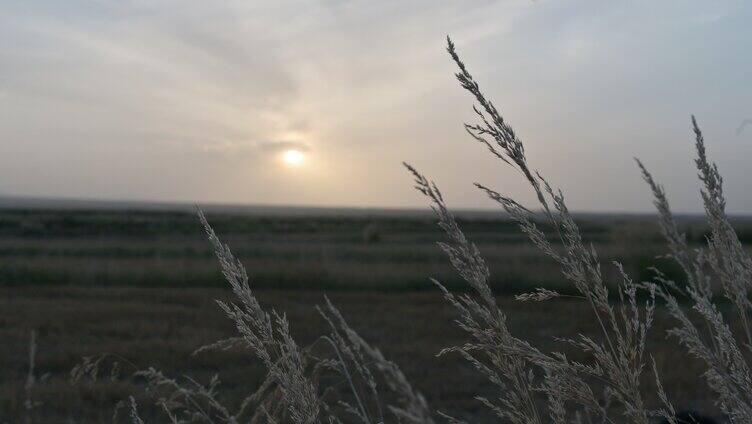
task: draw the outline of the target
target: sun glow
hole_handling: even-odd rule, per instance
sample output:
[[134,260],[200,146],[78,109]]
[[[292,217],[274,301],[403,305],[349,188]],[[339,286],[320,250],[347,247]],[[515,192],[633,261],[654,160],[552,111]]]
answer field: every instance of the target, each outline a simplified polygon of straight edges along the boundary
[[296,166],[300,165],[304,161],[305,157],[301,151],[292,149],[285,151],[282,155],[282,159],[285,164],[291,166]]

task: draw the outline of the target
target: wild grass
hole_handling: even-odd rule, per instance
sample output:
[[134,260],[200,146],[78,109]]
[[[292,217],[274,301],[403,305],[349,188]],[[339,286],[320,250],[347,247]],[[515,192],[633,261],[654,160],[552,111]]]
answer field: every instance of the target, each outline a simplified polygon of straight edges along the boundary
[[[43,404],[34,411],[34,423],[109,423],[116,403],[134,396],[143,420],[152,423],[165,421],[161,411],[156,408],[150,393],[144,393],[142,380],[127,378],[132,370],[152,367],[179,381],[185,375],[207,385],[216,373],[221,383],[218,388],[223,403],[233,410],[247,397],[250,388],[257,388],[265,378],[264,366],[240,349],[191,355],[198,346],[236,336],[236,330],[213,300],[233,301],[232,292],[217,288],[194,288],[188,289],[133,287],[23,286],[0,289],[0,364],[0,422],[24,422],[25,383],[28,370],[29,331],[37,329],[36,374],[50,377],[34,386],[34,398]],[[399,365],[415,388],[421,391],[430,405],[440,405],[442,412],[475,423],[496,422],[490,412],[482,409],[468,393],[489,397],[494,396],[495,388],[455,355],[435,356],[443,347],[465,343],[465,334],[453,324],[456,316],[437,289],[417,292],[335,291],[327,294],[352,327],[388,358]],[[516,301],[511,295],[498,294],[495,301],[508,316],[508,325],[512,334],[523,334],[532,345],[542,350],[560,349],[573,359],[586,360],[584,356],[555,341],[555,336],[579,333],[596,336],[598,328],[579,302],[567,298],[553,299],[542,305]],[[664,337],[672,321],[664,307],[656,311],[655,328],[649,335],[648,346],[655,357],[662,381],[677,409],[690,408],[716,415],[709,391],[701,379],[702,363],[692,358],[683,358],[678,366],[676,342]],[[311,291],[258,289],[256,295],[264,305],[286,314],[295,340],[305,347],[329,331],[328,323],[310,306],[323,303],[322,291]],[[117,353],[139,367],[121,366],[119,379],[111,380],[110,362],[103,365],[98,380],[87,379],[75,385],[69,384],[69,371],[84,356],[95,356],[104,352]],[[652,381],[643,390],[655,389]]]
[[[717,167],[708,159],[702,134],[693,117],[697,166],[709,231],[705,246],[691,248],[672,215],[665,192],[639,160],[638,165],[655,198],[661,232],[668,245],[670,256],[684,273],[681,281],[656,268],[650,281],[634,280],[617,260],[608,266],[613,270],[606,274],[596,246],[587,242],[562,193],[530,164],[522,141],[482,91],[448,39],[448,51],[459,70],[456,78],[476,103],[477,123],[465,124],[466,131],[505,165],[516,169],[537,198],[536,206],[525,206],[481,183],[475,185],[501,207],[539,252],[555,264],[567,285],[566,291],[543,286],[517,296],[517,301],[542,303],[565,298],[587,310],[595,331],[555,335],[557,345],[538,347],[510,327],[509,316],[492,291],[490,267],[447,206],[438,186],[408,164],[417,190],[427,198],[446,237],[439,246],[468,290],[457,294],[436,279],[432,280],[456,314],[454,323],[463,335],[462,341],[440,349],[439,356],[458,355],[492,387],[491,394],[469,393],[499,421],[522,424],[586,422],[647,424],[658,419],[677,424],[680,417],[658,373],[659,351],[650,350],[649,339],[661,301],[675,324],[668,332],[677,338],[686,355],[704,363],[704,377],[720,411],[730,423],[752,423],[752,373],[749,365],[752,342],[749,289],[752,278],[752,261],[726,215],[722,179]],[[152,367],[143,369],[126,362],[133,369],[122,375],[123,361],[111,355],[89,356],[72,373],[73,381],[98,380],[106,364],[111,379],[126,378],[138,382],[167,422],[238,423],[242,422],[351,423],[375,424],[388,422],[433,423],[437,421],[464,422],[432,404],[411,384],[403,371],[356,331],[327,297],[317,310],[329,328],[309,343],[299,343],[285,314],[260,302],[246,269],[199,211],[199,217],[233,295],[232,301],[218,300],[218,306],[234,326],[237,334],[196,350],[196,354],[241,349],[264,366],[264,379],[233,406],[223,401],[216,376],[204,384],[189,377],[173,378]],[[142,424],[141,407],[134,396],[122,402],[115,416]]]

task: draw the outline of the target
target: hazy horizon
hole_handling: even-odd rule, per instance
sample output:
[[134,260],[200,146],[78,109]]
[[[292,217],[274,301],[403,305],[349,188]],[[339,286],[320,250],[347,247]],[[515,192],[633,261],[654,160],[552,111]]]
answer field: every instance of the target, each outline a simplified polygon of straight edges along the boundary
[[530,163],[563,190],[572,210],[587,212],[652,212],[651,198],[631,158],[639,156],[665,186],[674,210],[687,214],[702,211],[693,164],[693,142],[689,117],[695,114],[705,135],[709,153],[724,175],[730,213],[752,214],[752,197],[746,193],[747,159],[752,153],[752,125],[743,126],[752,115],[751,61],[746,46],[751,36],[752,5],[742,2],[636,2],[612,4],[589,1],[486,1],[479,3],[408,1],[225,2],[103,1],[5,2],[0,13],[0,196],[103,200],[379,208],[425,208],[401,162],[407,160],[438,183],[452,207],[489,210],[495,206],[471,185],[476,180],[530,204],[532,194],[517,174],[494,159],[464,132],[462,122],[473,120],[472,102],[453,79],[454,67],[445,50],[445,36],[450,33],[469,68],[525,143]]
[[[48,210],[101,211],[186,212],[194,214],[197,206],[208,213],[251,215],[288,216],[389,216],[402,217],[417,216],[433,218],[435,214],[428,205],[407,206],[401,207],[348,205],[348,204],[320,206],[284,203],[238,203],[216,202],[193,202],[164,200],[154,201],[131,199],[102,199],[8,196],[0,195],[0,210]],[[453,207],[452,211],[456,216],[466,218],[498,218],[507,216],[506,212],[500,207],[491,204],[478,207]],[[642,217],[649,218],[658,217],[655,210],[639,211],[616,211],[571,210],[572,215],[580,217]],[[694,219],[705,221],[705,214],[701,212],[678,212],[674,214],[678,219]],[[752,220],[752,213],[729,213],[732,219]],[[542,214],[542,209],[533,207],[532,211]]]

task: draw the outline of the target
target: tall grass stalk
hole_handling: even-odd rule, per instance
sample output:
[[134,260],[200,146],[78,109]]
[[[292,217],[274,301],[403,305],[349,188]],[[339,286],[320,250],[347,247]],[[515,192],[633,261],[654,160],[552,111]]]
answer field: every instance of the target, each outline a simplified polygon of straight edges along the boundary
[[[692,249],[688,246],[685,235],[680,232],[671,211],[665,191],[643,164],[636,160],[644,179],[652,191],[662,231],[669,247],[669,255],[680,265],[687,277],[687,285],[681,286],[658,272],[655,280],[661,284],[660,296],[665,299],[671,314],[679,324],[669,332],[694,356],[704,361],[707,366],[705,378],[717,397],[717,404],[732,422],[752,422],[752,376],[750,372],[750,314],[752,307],[748,296],[752,279],[752,260],[741,244],[725,212],[726,201],[723,192],[723,181],[717,166],[708,159],[702,133],[693,115],[692,122],[697,155],[695,162],[703,187],[701,191],[707,222],[711,230],[705,247]],[[732,304],[732,314],[724,316],[716,299],[719,295]],[[693,307],[688,311],[682,308],[678,300],[682,298],[689,299]]]
[[[559,264],[563,275],[590,309],[601,330],[600,339],[580,335],[562,340],[589,355],[591,363],[573,362],[562,352],[544,353],[512,335],[506,326],[504,313],[497,307],[488,285],[489,271],[476,246],[467,240],[449,211],[437,186],[410,165],[405,165],[415,178],[416,189],[429,199],[448,240],[440,245],[457,271],[474,291],[475,295],[454,295],[437,283],[459,314],[458,323],[472,341],[464,345],[451,347],[441,353],[458,352],[499,388],[499,399],[480,398],[481,402],[493,410],[499,417],[515,423],[570,422],[575,419],[613,421],[616,414],[636,423],[648,423],[652,415],[669,415],[665,410],[649,411],[640,389],[646,362],[646,336],[652,323],[655,304],[655,286],[648,286],[649,299],[644,306],[637,303],[638,286],[623,271],[620,263],[614,263],[621,277],[617,283],[620,306],[612,306],[596,250],[584,241],[560,190],[554,190],[547,180],[528,163],[523,143],[490,100],[485,96],[459,56],[452,41],[448,38],[448,52],[460,70],[456,76],[461,85],[478,103],[473,109],[478,119],[477,123],[465,124],[466,131],[506,165],[518,170],[536,195],[542,214],[538,215],[514,200],[479,183],[475,185],[497,202],[541,251]],[[557,292],[541,288],[519,299],[543,301],[560,296]],[[540,217],[556,230],[556,242],[550,240],[536,224]]]

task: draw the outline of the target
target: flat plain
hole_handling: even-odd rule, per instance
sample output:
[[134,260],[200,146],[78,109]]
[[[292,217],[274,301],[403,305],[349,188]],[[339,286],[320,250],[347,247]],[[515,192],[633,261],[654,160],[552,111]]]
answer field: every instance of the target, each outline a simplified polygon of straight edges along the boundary
[[[206,381],[216,372],[222,381],[223,395],[237,403],[258,384],[263,371],[249,354],[235,351],[191,356],[196,347],[233,335],[234,329],[213,300],[231,297],[195,215],[184,211],[37,209],[0,209],[0,354],[0,421],[15,422],[23,415],[30,331],[37,332],[36,376],[48,375],[35,388],[37,422],[64,422],[68,419],[109,423],[115,402],[139,391],[137,382],[102,381],[71,385],[68,372],[83,356],[104,353],[115,354],[142,368],[153,366],[176,378],[187,375]],[[435,356],[441,348],[464,341],[453,325],[454,313],[428,279],[433,276],[455,290],[465,289],[435,242],[443,239],[430,214],[366,213],[316,214],[208,213],[209,221],[247,267],[260,301],[285,313],[301,342],[310,343],[325,326],[314,309],[326,292],[357,330],[399,365],[430,401],[452,414],[482,422],[488,420],[468,393],[486,393],[489,388],[460,358]],[[511,329],[543,349],[569,350],[552,337],[594,332],[592,320],[580,301],[563,299],[540,304],[520,303],[513,296],[539,286],[570,292],[554,263],[530,246],[512,223],[499,214],[460,214],[460,225],[477,244],[492,270],[492,286],[509,317]],[[633,279],[649,279],[648,267],[654,264],[670,275],[677,276],[676,266],[658,256],[666,252],[652,216],[584,215],[578,219],[584,236],[599,250],[607,278],[616,276],[611,260],[619,260]],[[671,322],[660,309],[651,337],[664,383],[677,407],[713,412],[704,384],[698,378],[703,368],[678,350],[675,340],[665,338]],[[697,219],[686,217],[680,221],[691,242],[700,243],[706,231]],[[738,219],[740,238],[748,244],[749,222]]]

